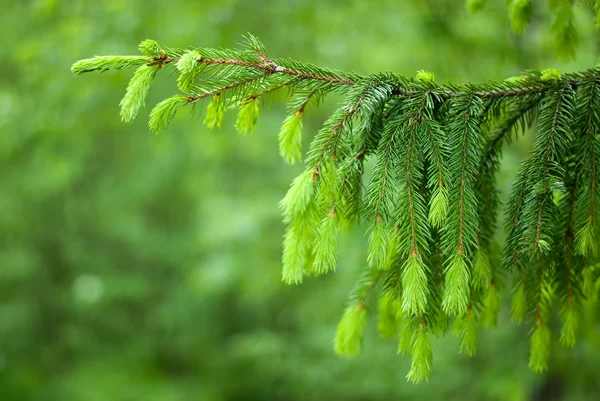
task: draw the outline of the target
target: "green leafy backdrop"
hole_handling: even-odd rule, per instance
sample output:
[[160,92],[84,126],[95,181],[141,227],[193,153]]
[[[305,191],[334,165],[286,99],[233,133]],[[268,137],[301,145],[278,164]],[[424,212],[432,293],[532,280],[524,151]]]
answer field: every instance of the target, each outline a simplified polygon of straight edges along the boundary
[[[233,132],[234,115],[227,115],[222,129],[210,131],[181,111],[167,132],[158,136],[148,132],[144,117],[129,126],[119,122],[118,104],[130,75],[119,72],[74,79],[69,69],[73,61],[95,54],[131,54],[141,40],[151,37],[168,46],[234,46],[247,31],[261,37],[271,54],[361,73],[391,70],[412,77],[419,68],[435,72],[437,82],[468,82],[517,75],[524,69],[555,67],[565,72],[587,69],[595,64],[599,40],[585,8],[578,8],[580,38],[577,61],[565,65],[556,61],[543,7],[537,11],[526,36],[511,34],[503,0],[491,1],[475,17],[467,12],[463,1],[387,1],[279,0],[155,1],[1,0],[0,152],[0,395],[6,400],[278,400],[379,399],[510,400],[597,399],[600,338],[598,325],[584,325],[581,340],[573,350],[554,349],[549,373],[539,376],[527,370],[527,329],[510,325],[507,298],[503,300],[498,330],[482,333],[476,357],[455,354],[459,341],[450,337],[436,343],[436,369],[428,384],[410,385],[403,380],[410,360],[396,356],[396,343],[377,340],[376,323],[370,320],[364,353],[354,360],[335,357],[331,341],[348,292],[367,252],[363,229],[343,237],[339,273],[292,288],[280,282],[280,246],[283,230],[278,203],[301,168],[286,166],[277,153],[277,134],[285,110],[279,105],[263,110],[255,134],[241,138]],[[501,174],[505,197],[518,164],[533,142],[530,134],[505,153]],[[334,98],[305,120],[305,133],[315,133],[336,105]],[[172,81],[160,77],[147,102],[154,104],[174,92]]]

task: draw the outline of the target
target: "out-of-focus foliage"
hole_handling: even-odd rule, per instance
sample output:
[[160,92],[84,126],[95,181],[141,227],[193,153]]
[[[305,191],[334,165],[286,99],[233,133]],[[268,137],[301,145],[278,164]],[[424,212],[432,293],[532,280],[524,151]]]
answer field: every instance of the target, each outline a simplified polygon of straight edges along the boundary
[[[410,361],[396,357],[396,343],[376,341],[377,322],[369,320],[363,355],[351,360],[335,357],[330,345],[351,284],[367,253],[361,233],[343,237],[339,275],[289,288],[280,283],[280,241],[283,230],[277,205],[299,168],[287,167],[278,156],[276,133],[285,110],[264,108],[254,136],[235,136],[233,119],[220,131],[209,131],[181,112],[166,135],[149,134],[143,119],[128,127],[120,123],[116,109],[129,76],[119,73],[76,80],[69,71],[72,61],[95,54],[130,54],[141,40],[152,37],[162,43],[234,46],[242,34],[251,31],[263,39],[271,53],[361,73],[388,69],[409,76],[421,68],[435,73],[437,82],[477,81],[514,75],[527,68],[557,67],[562,71],[582,70],[595,64],[597,44],[590,19],[581,19],[578,61],[564,66],[554,60],[552,39],[532,21],[527,36],[515,36],[510,30],[503,0],[489,1],[482,13],[469,15],[462,1],[271,1],[109,0],[100,2],[47,0],[3,1],[0,96],[0,392],[6,400],[80,400],[369,399],[521,400],[532,399],[597,399],[600,338],[597,325],[581,327],[583,338],[573,350],[554,349],[550,373],[538,377],[527,370],[528,345],[525,334],[511,325],[505,299],[496,331],[482,334],[475,358],[455,354],[459,340],[448,338],[434,344],[436,370],[427,386],[409,386],[402,379]],[[505,186],[515,176],[515,166],[532,142],[528,135],[505,154],[503,173]],[[305,121],[305,133],[314,132],[335,105],[332,101]],[[174,91],[169,79],[158,79],[148,101],[155,103]]]

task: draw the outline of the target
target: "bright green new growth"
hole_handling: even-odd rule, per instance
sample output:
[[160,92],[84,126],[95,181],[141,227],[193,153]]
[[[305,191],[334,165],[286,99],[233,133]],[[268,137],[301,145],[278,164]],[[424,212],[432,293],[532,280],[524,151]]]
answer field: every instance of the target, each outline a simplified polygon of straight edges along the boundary
[[447,213],[447,196],[445,188],[441,185],[436,187],[432,196],[429,212],[429,222],[433,228],[439,228],[443,227]]
[[258,119],[259,113],[259,108],[258,101],[255,97],[254,99],[249,99],[242,101],[236,124],[235,125],[236,130],[241,134],[246,134],[251,133],[254,129],[256,125]]
[[351,306],[346,309],[336,331],[336,335],[334,341],[334,349],[336,353],[340,355],[353,356],[359,355],[362,350],[363,342],[363,334],[367,318],[367,311],[365,307],[361,305]]
[[154,80],[157,71],[157,67],[150,65],[144,65],[139,67],[130,81],[125,94],[120,104],[121,108],[121,117],[123,121],[128,123],[133,121],[137,116],[139,110],[145,106],[145,99]]
[[71,70],[74,74],[78,75],[89,72],[96,71],[101,72],[141,66],[151,63],[152,59],[146,56],[97,56],[93,58],[80,60],[74,63]]
[[[371,268],[366,268],[359,277],[350,295],[347,306],[337,328],[334,340],[334,349],[337,354],[348,356],[356,356],[362,351],[364,330],[366,326],[368,313],[367,306],[370,299],[374,294],[382,275],[381,272]],[[389,302],[393,301],[388,298],[385,299]]]
[[497,288],[495,284],[491,283],[484,297],[483,302],[483,313],[481,317],[481,326],[486,328],[495,327],[497,324],[497,320],[500,307],[500,300]]
[[145,56],[152,57],[159,57],[161,54],[162,50],[160,46],[157,42],[153,40],[148,39],[141,42],[138,47],[139,51]]
[[[433,349],[431,337],[425,324],[421,322],[416,329],[414,329],[411,340],[411,348],[410,352],[412,357],[412,362],[410,370],[405,378],[414,383],[418,383],[424,380],[427,381],[431,373],[433,366]],[[410,323],[416,326],[416,323]]]
[[157,132],[163,131],[167,128],[169,123],[175,115],[178,109],[186,103],[186,96],[176,95],[163,101],[156,106],[151,112],[149,118],[149,126],[152,131]]
[[225,114],[225,109],[226,107],[224,102],[222,99],[220,94],[215,94],[212,98],[206,109],[206,116],[204,122],[208,128],[213,128],[217,127],[220,128]]
[[460,341],[460,351],[463,352],[469,356],[474,356],[476,353],[476,349],[478,329],[478,324],[475,312],[471,308],[463,315],[456,318],[454,330]]
[[521,281],[518,286],[513,296],[511,304],[511,318],[514,323],[519,324],[523,322],[525,318],[528,309],[526,296],[526,292],[525,282]]
[[417,256],[409,256],[402,266],[402,285],[403,289],[402,296],[402,311],[409,315],[418,315],[425,312],[427,306],[429,289],[427,281],[427,268],[425,267],[421,258]]
[[280,203],[284,216],[290,219],[297,215],[305,212],[313,196],[314,183],[313,180],[313,172],[309,171],[305,171],[297,177],[294,180],[287,193]]
[[319,228],[314,247],[314,260],[313,269],[316,274],[320,275],[336,270],[336,252],[338,239],[339,229],[337,220],[338,218],[334,210],[331,210],[327,216],[323,219]]
[[419,70],[414,78],[418,81],[420,81],[424,83],[433,83],[435,79],[435,75],[431,72],[423,70]]
[[529,361],[529,368],[535,372],[539,373],[547,370],[548,361],[550,356],[551,340],[551,332],[547,325],[539,324],[534,330],[531,339],[531,345]]
[[492,270],[488,255],[484,250],[480,248],[477,252],[474,260],[473,271],[472,284],[474,289],[478,290],[482,290],[488,288],[491,280]]
[[302,160],[302,130],[303,126],[302,119],[302,112],[296,112],[285,119],[279,135],[280,153],[284,160],[289,164],[293,164]]
[[[600,68],[565,75],[551,69],[500,82],[463,85],[438,85],[430,72],[421,71],[412,79],[385,72],[364,76],[268,56],[262,44],[250,35],[243,50],[199,48],[185,49],[162,48],[154,41],[145,41],[139,46],[143,56],[98,57],[74,63],[73,73],[137,67],[121,104],[123,120],[130,121],[137,115],[156,73],[175,72],[180,93],[159,103],[150,113],[149,125],[153,132],[165,130],[180,108],[191,105],[205,113],[204,122],[210,127],[220,127],[227,110],[239,109],[235,127],[242,135],[253,131],[259,114],[259,102],[277,92],[288,94],[288,114],[279,133],[280,154],[288,164],[302,160],[302,122],[306,112],[331,94],[345,95],[345,100],[317,132],[305,154],[305,169],[294,181],[280,204],[286,228],[283,240],[282,281],[295,285],[310,277],[337,270],[338,239],[342,232],[363,222],[368,234],[367,256],[336,333],[334,344],[336,353],[354,356],[362,350],[364,329],[373,305],[378,305],[378,327],[381,337],[399,339],[398,352],[410,355],[412,362],[407,379],[413,382],[427,380],[433,368],[434,338],[446,335],[453,320],[462,353],[475,355],[478,329],[497,325],[504,274],[511,274],[515,280],[510,310],[513,322],[532,326],[530,368],[540,372],[548,366],[553,314],[560,315],[560,344],[573,346],[588,300],[596,300],[599,286],[596,247],[600,226],[600,81]],[[504,224],[506,239],[502,252],[497,252],[496,237],[501,206],[497,181],[503,147],[535,125],[535,143],[528,157],[522,162],[505,209]],[[471,1],[472,9],[482,5]]]

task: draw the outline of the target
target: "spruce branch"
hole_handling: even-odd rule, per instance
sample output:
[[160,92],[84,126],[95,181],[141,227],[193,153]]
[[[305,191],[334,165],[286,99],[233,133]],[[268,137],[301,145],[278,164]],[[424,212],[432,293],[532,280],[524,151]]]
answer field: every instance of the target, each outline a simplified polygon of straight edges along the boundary
[[[249,34],[242,49],[166,48],[151,40],[140,43],[140,55],[96,57],[76,62],[71,69],[75,74],[137,68],[121,103],[121,117],[128,123],[137,116],[155,79],[164,70],[175,72],[179,93],[157,104],[150,113],[149,124],[152,131],[164,131],[183,105],[205,110],[204,123],[211,128],[220,127],[227,110],[239,109],[235,127],[240,134],[249,134],[256,125],[262,103],[277,93],[287,93],[287,115],[279,133],[279,150],[285,162],[292,163],[302,160],[302,132],[305,115],[332,94],[342,95],[344,100],[313,138],[305,157],[305,169],[293,182],[280,205],[286,227],[283,239],[282,282],[299,285],[305,278],[337,270],[338,239],[342,231],[365,221],[369,237],[366,264],[353,290],[335,336],[334,347],[338,354],[355,355],[361,351],[371,298],[378,298],[380,333],[387,338],[399,334],[398,352],[411,354],[412,364],[406,379],[415,382],[428,379],[433,367],[433,337],[446,335],[453,315],[462,353],[474,355],[478,328],[496,326],[504,271],[516,274],[511,305],[512,321],[532,324],[530,369],[541,372],[547,368],[551,335],[552,301],[558,299],[562,327],[560,342],[567,347],[574,344],[579,323],[586,315],[583,307],[586,296],[593,299],[597,260],[595,244],[600,234],[600,138],[600,68],[565,75],[551,68],[498,82],[458,85],[437,85],[431,72],[419,71],[413,79],[390,73],[359,75],[270,56],[259,40]],[[502,262],[496,262],[496,223],[501,207],[497,180],[503,147],[527,132],[535,137],[534,147],[519,168],[505,212],[505,239]],[[513,24],[525,24],[530,1],[512,1]],[[569,24],[556,27],[565,40],[572,40]],[[469,8],[480,9],[484,2],[470,1]],[[567,12],[563,3],[556,12]]]

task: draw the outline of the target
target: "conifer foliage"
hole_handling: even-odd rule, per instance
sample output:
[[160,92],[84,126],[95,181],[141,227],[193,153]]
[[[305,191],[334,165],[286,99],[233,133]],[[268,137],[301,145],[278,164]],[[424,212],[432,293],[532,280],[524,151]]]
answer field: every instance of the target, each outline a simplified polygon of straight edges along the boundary
[[[562,325],[557,337],[564,346],[574,345],[587,300],[594,294],[597,277],[595,266],[600,223],[600,68],[566,75],[551,69],[500,82],[462,85],[437,85],[432,74],[421,70],[414,78],[379,73],[367,76],[341,72],[285,59],[271,58],[258,40],[250,35],[242,50],[201,48],[181,49],[165,48],[150,40],[140,43],[141,56],[106,56],[77,61],[71,69],[75,74],[137,67],[121,105],[121,116],[126,123],[136,118],[157,73],[176,73],[179,93],[157,104],[150,113],[149,126],[155,133],[165,130],[179,109],[191,105],[199,109],[206,102],[204,123],[211,127],[220,127],[226,111],[238,108],[236,130],[245,135],[254,129],[263,99],[279,91],[287,95],[288,113],[279,134],[280,152],[286,163],[301,161],[304,116],[330,93],[344,94],[345,100],[315,135],[305,157],[305,169],[293,182],[280,204],[287,228],[283,240],[282,281],[292,284],[337,270],[337,241],[342,232],[360,223],[367,229],[368,247],[364,268],[353,289],[335,337],[334,350],[341,355],[357,355],[363,347],[363,332],[371,314],[378,314],[378,327],[382,337],[399,337],[398,351],[413,358],[407,379],[414,382],[427,380],[432,370],[434,339],[449,332],[452,321],[463,353],[475,355],[479,327],[495,327],[500,306],[500,286],[512,291],[511,313],[514,323],[527,322],[531,328],[530,368],[535,371],[546,370],[552,341],[552,319],[556,309]],[[531,127],[536,142],[529,156],[521,164],[506,209],[504,226],[506,239],[503,249],[495,243],[500,207],[496,179],[503,147]]]

